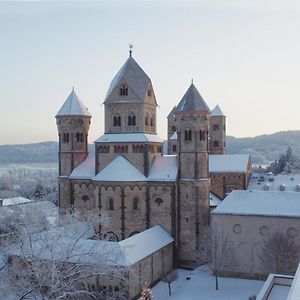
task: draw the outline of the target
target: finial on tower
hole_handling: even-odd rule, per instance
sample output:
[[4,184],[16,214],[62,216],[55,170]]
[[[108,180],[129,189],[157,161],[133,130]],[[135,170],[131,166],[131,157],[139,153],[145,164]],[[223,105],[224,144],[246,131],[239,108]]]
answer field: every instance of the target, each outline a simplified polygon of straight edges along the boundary
[[74,92],[75,89],[74,86],[73,84],[72,91]]
[[129,56],[132,57],[132,54],[133,44],[129,43]]
[[193,84],[193,77],[191,80],[191,84]]

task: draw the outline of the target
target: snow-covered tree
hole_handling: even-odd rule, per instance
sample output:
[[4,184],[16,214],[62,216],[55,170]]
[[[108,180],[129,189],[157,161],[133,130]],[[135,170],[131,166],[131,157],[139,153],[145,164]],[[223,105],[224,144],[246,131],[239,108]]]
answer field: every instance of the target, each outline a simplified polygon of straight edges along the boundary
[[294,275],[295,271],[296,271],[300,256],[300,246],[298,245],[293,237],[290,237],[285,233],[277,231],[268,237],[263,241],[262,247],[259,256],[264,272],[269,273],[273,273],[290,275]]
[[216,290],[219,290],[218,278],[220,271],[225,270],[229,270],[233,268],[237,263],[236,259],[235,248],[233,243],[224,232],[223,228],[219,225],[217,223],[213,223],[211,227],[206,227],[206,228],[203,240],[202,240],[200,252],[201,260],[209,265],[215,276],[215,280]]
[[15,242],[1,247],[2,253],[8,253],[8,265],[6,272],[7,285],[15,287],[19,299],[74,299],[78,298],[89,299],[125,299],[127,291],[125,290],[127,269],[119,265],[121,254],[117,243],[109,243],[105,241],[96,241],[88,239],[94,235],[94,230],[103,220],[98,211],[90,212],[66,214],[59,222],[59,226],[54,226],[33,215],[31,219],[27,217],[21,220],[15,219]]
[[178,275],[176,271],[177,270],[172,270],[172,271],[166,274],[163,278],[163,282],[167,283],[168,284],[169,294],[171,297],[171,283],[177,280],[178,279]]

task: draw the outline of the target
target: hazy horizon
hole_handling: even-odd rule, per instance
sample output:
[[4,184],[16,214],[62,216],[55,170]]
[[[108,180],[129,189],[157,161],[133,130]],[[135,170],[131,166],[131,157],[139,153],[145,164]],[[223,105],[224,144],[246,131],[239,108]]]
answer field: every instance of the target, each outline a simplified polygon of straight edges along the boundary
[[159,107],[157,111],[157,122],[158,134],[165,139],[167,132],[167,114],[181,99],[192,80],[211,109],[218,103],[227,117],[227,135],[238,137],[250,137],[282,131],[299,130],[300,87],[298,81],[300,66],[300,3],[292,1],[240,1],[204,0],[200,1],[130,1],[56,2],[52,1],[20,2],[0,2],[0,83],[1,107],[0,130],[1,144],[19,144],[49,141],[57,141],[55,115],[66,99],[74,85],[77,94],[88,108],[93,117],[89,135],[90,144],[104,132],[104,108],[102,104],[110,82],[128,57],[128,43],[134,43],[133,56],[152,80]]

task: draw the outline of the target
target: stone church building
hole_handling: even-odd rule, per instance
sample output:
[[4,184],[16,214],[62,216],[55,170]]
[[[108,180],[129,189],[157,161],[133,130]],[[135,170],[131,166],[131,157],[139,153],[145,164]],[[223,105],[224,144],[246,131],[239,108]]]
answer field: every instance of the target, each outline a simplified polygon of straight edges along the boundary
[[232,189],[246,189],[251,172],[251,166],[249,155],[226,155],[226,119],[218,105],[211,111],[192,82],[181,100],[168,116],[168,155],[163,155],[163,141],[157,134],[157,101],[151,80],[135,60],[131,54],[111,82],[104,101],[105,117],[105,133],[94,142],[93,151],[88,151],[88,133],[92,116],[73,90],[57,114],[56,118],[59,136],[59,206],[62,210],[70,207],[91,209],[96,208],[107,211],[111,219],[111,224],[102,230],[102,234],[112,240],[121,241],[156,225],[161,225],[174,239],[174,260],[176,264],[185,267],[195,267],[198,263],[199,247],[204,227],[209,223],[211,195],[222,200]]

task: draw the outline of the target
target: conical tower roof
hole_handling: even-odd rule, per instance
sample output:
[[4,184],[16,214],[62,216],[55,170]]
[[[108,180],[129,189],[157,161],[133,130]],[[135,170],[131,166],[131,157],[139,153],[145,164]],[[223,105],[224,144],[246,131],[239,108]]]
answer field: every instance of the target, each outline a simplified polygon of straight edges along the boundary
[[75,92],[74,88],[73,88],[70,94],[58,112],[56,116],[56,117],[67,116],[86,116],[90,117],[91,115],[88,110],[79,98]]
[[193,83],[192,83],[188,89],[180,102],[177,106],[176,113],[185,112],[202,112],[209,113],[211,112],[205,101],[202,97],[197,89]]
[[132,56],[130,56],[113,79],[109,87],[104,103],[108,100],[111,95],[116,87],[125,82],[128,86],[135,94],[140,101],[144,101],[148,88],[151,83],[151,81],[147,74],[143,70],[138,64]]
[[214,109],[212,111],[211,115],[214,116],[225,116],[219,106],[220,105],[216,105]]

